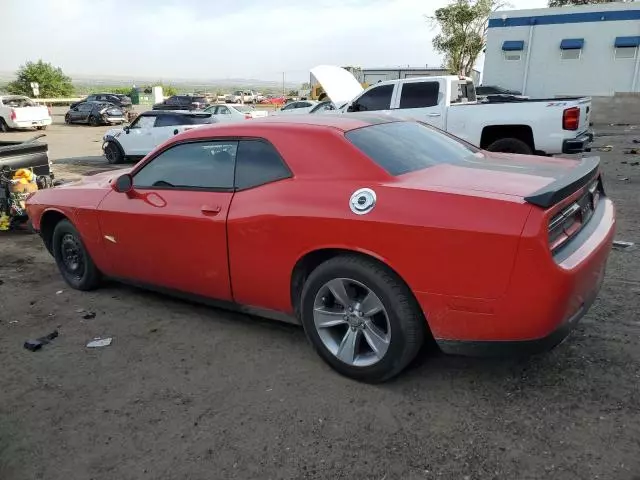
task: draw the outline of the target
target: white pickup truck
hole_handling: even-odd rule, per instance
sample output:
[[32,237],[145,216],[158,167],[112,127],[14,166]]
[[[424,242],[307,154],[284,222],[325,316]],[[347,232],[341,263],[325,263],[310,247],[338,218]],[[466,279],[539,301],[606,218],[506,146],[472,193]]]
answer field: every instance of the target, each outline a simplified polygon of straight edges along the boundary
[[52,121],[49,110],[46,106],[42,106],[37,104],[32,100],[25,96],[17,95],[2,95],[0,98],[0,132],[6,132],[12,128],[29,128],[34,127],[40,130],[44,130]]
[[522,154],[570,154],[590,151],[593,135],[589,130],[591,106],[590,98],[523,99],[515,101],[480,103],[476,102],[474,82],[470,78],[454,76],[440,76],[412,78],[379,82],[365,90],[351,73],[339,67],[323,65],[310,70],[335,105],[345,105],[340,110],[344,112],[375,111],[400,117],[416,119],[448,132],[478,147],[492,151]]

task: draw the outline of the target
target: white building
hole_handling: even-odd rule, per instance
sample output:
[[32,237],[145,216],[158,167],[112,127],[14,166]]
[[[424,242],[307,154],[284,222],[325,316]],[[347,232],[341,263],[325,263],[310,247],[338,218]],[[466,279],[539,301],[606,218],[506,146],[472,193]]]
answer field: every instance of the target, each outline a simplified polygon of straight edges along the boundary
[[640,44],[640,3],[609,3],[583,6],[494,12],[489,20],[483,77],[483,85],[494,85],[518,91],[535,98],[569,95],[608,96],[623,92],[640,92],[639,68],[640,56],[638,52]]

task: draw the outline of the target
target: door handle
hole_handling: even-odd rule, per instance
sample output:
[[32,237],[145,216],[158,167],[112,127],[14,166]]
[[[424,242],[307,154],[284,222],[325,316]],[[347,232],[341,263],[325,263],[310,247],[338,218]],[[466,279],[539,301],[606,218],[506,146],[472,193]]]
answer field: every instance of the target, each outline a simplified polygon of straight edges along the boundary
[[439,117],[442,115],[439,113],[428,113],[427,116],[430,117]]
[[203,214],[214,215],[214,216],[220,213],[221,211],[221,206],[219,205],[211,206],[205,205],[201,207],[201,211]]

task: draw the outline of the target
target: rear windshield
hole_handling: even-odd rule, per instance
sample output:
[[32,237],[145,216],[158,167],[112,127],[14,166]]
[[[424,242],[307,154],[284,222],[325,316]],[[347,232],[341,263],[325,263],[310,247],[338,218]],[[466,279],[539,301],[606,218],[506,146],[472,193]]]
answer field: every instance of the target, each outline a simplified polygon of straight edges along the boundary
[[368,126],[347,132],[345,137],[372,160],[390,174],[395,176],[442,164],[452,164],[466,162],[479,150],[445,133],[418,122],[396,122]]

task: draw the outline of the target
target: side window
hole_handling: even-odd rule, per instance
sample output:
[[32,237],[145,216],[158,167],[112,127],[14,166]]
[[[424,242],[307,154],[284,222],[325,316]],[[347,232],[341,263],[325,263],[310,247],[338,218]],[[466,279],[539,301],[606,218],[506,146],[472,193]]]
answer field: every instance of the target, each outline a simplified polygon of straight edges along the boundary
[[394,86],[390,84],[388,85],[383,85],[373,88],[362,95],[349,109],[349,111],[373,111],[390,109],[390,104]]
[[140,116],[131,124],[130,129],[151,128],[153,127],[157,116]]
[[437,82],[411,82],[402,84],[399,109],[404,109],[430,107],[438,105],[439,83]]
[[271,144],[262,140],[243,140],[239,143],[235,177],[235,186],[239,189],[245,189],[261,185],[290,177],[291,173],[281,156]]
[[161,153],[134,175],[134,186],[140,188],[208,189],[232,189],[234,182],[234,168],[236,153],[238,148],[237,142],[227,141],[223,142],[200,142],[181,144],[175,146]]
[[154,127],[165,127],[170,126],[185,125],[186,123],[183,117],[178,115],[158,115],[155,122]]
[[96,100],[96,96],[94,95],[89,95],[86,100],[87,101],[94,101]]
[[94,104],[90,103],[84,103],[79,106],[79,111],[84,112],[89,112],[93,110],[93,108]]
[[295,108],[295,103],[291,103],[289,104],[284,106],[281,110],[291,110]]
[[216,114],[230,114],[230,113],[229,109],[225,106],[219,106],[217,110]]

